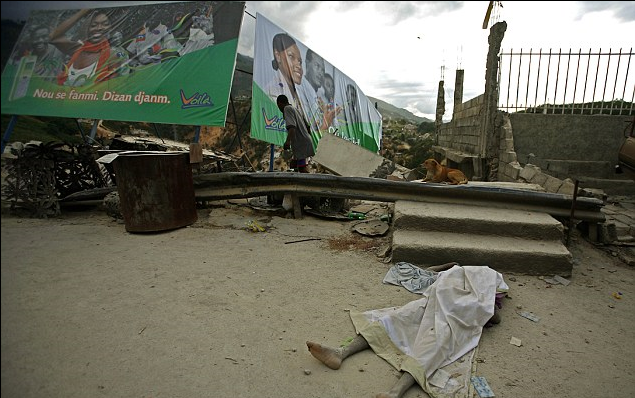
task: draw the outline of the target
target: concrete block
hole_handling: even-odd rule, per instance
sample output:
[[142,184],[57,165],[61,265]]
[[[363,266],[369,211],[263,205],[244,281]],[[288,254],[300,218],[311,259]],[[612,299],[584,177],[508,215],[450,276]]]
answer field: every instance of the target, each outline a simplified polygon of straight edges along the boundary
[[544,187],[548,177],[547,175],[541,172],[539,172],[535,174],[529,182],[531,183],[540,185]]
[[549,176],[547,174],[547,178],[544,185],[543,185],[546,191],[552,193],[557,193],[560,188],[562,184],[562,180],[559,179],[551,176]]
[[562,184],[557,192],[557,193],[562,194],[573,196],[575,189],[575,185],[570,180],[566,180],[562,182]]
[[507,168],[506,173],[508,176],[514,180],[518,180],[519,175],[522,168],[518,162],[513,162],[508,164],[506,168]]
[[500,156],[500,160],[505,163],[509,163],[516,162],[519,160],[516,157],[516,152],[512,151],[508,151],[506,152],[501,152]]
[[598,225],[598,241],[602,243],[607,244],[611,243],[617,240],[617,231],[615,223],[603,223]]
[[519,176],[520,178],[526,181],[532,181],[533,178],[539,173],[540,173],[540,169],[532,165],[527,165],[520,171]]
[[405,181],[405,179],[400,173],[394,172],[393,173],[393,174],[387,176],[386,179],[392,181]]

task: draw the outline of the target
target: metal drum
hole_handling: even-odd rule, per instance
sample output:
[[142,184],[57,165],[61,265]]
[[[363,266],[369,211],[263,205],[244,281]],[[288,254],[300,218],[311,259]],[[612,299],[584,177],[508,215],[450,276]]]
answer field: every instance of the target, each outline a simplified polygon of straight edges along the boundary
[[197,219],[196,205],[191,166],[189,160],[189,154],[185,152],[146,153],[145,152],[120,154],[113,162],[120,202],[126,230],[130,232],[153,232],[173,229],[193,224]]

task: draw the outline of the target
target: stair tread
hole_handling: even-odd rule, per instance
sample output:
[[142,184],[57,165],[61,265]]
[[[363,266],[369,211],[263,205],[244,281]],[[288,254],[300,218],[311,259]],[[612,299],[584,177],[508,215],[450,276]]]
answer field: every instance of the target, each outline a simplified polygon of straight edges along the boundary
[[393,247],[410,246],[443,248],[447,248],[456,251],[465,250],[470,250],[489,251],[493,252],[502,251],[512,253],[540,253],[561,254],[567,256],[571,254],[560,240],[535,240],[512,237],[486,235],[464,234],[449,232],[423,231],[409,230],[396,230],[393,234]]
[[430,203],[407,201],[397,201],[395,205],[395,222],[400,218],[412,218],[432,220],[441,220],[445,219],[460,220],[467,222],[487,222],[492,224],[496,223],[550,226],[558,227],[562,224],[549,214],[528,211],[492,208],[476,206],[436,203]]

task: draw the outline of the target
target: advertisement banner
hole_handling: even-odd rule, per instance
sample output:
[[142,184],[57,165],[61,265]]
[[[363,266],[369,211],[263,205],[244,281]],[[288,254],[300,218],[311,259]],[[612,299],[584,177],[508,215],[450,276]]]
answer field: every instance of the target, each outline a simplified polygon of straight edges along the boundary
[[381,116],[356,83],[319,55],[261,15],[257,13],[256,22],[252,95],[251,137],[260,140],[282,146],[287,135],[283,116],[276,104],[277,95],[285,94],[292,105],[301,111],[310,127],[314,146],[316,149],[322,135],[328,133],[336,135],[374,152],[378,152],[381,146],[382,124]]
[[235,65],[238,39],[246,2],[206,2],[199,1],[74,10],[33,10],[30,15],[2,74],[2,114],[67,117],[190,125],[224,126]]

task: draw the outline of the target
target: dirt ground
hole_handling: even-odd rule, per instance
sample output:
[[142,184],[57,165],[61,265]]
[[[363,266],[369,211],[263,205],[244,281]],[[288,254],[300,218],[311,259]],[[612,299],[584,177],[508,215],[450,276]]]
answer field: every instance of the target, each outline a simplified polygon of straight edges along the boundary
[[[347,311],[399,306],[420,297],[400,287],[381,283],[391,263],[384,255],[390,247],[390,235],[368,238],[350,230],[353,221],[326,220],[309,215],[300,220],[221,201],[199,212],[196,224],[161,233],[135,234],[126,232],[125,225],[95,208],[78,211],[63,210],[62,217],[49,219],[20,218],[3,212],[1,222],[2,397],[63,397],[371,397],[392,387],[400,374],[369,349],[346,360],[339,370],[330,370],[308,354],[306,340],[336,346],[355,334]],[[485,329],[477,352],[474,375],[485,377],[497,397],[613,397],[635,397],[635,269],[574,233],[570,248],[575,262],[569,285],[550,284],[543,277],[503,274],[511,289],[502,309],[502,324]],[[417,385],[404,394],[408,398],[428,396]],[[246,225],[254,220],[267,229],[263,232],[251,232]],[[518,314],[527,310],[540,318],[536,323]],[[520,346],[509,343],[513,337],[522,341]]]

